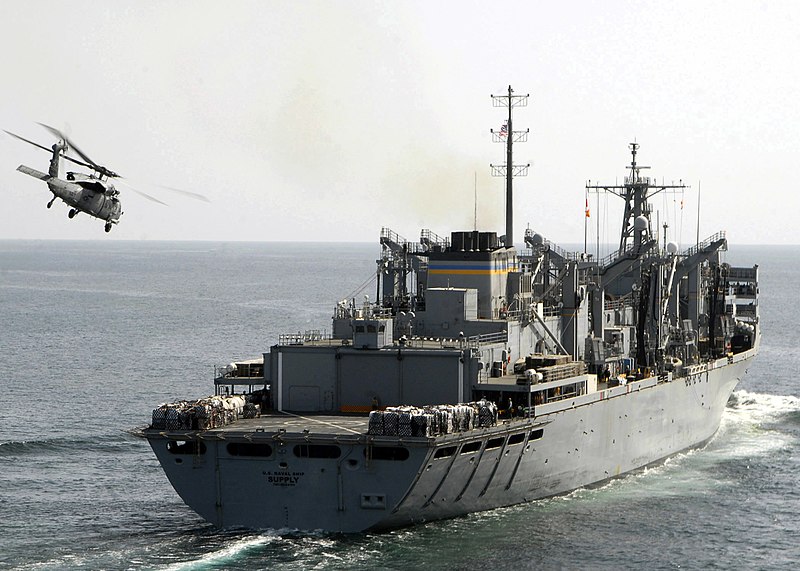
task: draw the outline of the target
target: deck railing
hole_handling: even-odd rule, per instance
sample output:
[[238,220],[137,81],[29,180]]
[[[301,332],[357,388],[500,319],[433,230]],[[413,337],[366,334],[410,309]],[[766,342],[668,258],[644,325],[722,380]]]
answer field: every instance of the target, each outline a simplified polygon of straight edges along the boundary
[[[726,236],[726,231],[720,231],[707,238],[701,243],[687,249],[683,254],[686,257],[691,256],[707,248],[716,241],[725,240]],[[727,245],[723,243],[722,251],[727,250]]]

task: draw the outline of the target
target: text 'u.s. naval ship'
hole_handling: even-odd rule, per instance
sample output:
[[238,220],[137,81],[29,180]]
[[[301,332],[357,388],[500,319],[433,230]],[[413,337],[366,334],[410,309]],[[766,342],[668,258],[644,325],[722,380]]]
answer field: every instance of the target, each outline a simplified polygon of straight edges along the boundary
[[445,239],[425,229],[416,243],[386,228],[381,230],[377,302],[348,300],[335,305],[331,334],[312,333],[282,336],[262,357],[218,369],[213,397],[161,405],[153,411],[152,424],[136,432],[148,440],[173,486],[187,505],[215,526],[357,532],[388,529],[536,500],[614,478],[707,442],[716,433],[729,396],[759,350],[758,267],[731,267],[720,258],[728,246],[722,231],[684,251],[654,232],[652,196],[686,187],[660,184],[641,174],[637,159],[638,144],[630,144],[632,160],[622,185],[586,185],[586,192],[611,192],[624,202],[619,248],[607,258],[565,251],[529,229],[524,233],[525,250],[513,246],[512,177],[527,168],[512,163],[512,143],[525,140],[528,132],[512,130],[512,110],[528,102],[509,87],[507,95],[493,96],[495,107],[508,107],[507,121],[493,137],[506,145],[507,163],[492,168],[506,179],[506,233],[458,230]]

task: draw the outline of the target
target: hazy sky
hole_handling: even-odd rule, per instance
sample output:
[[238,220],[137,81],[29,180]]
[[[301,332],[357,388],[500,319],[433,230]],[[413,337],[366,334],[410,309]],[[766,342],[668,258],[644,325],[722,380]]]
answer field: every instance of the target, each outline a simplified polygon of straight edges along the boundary
[[[528,176],[515,180],[515,241],[520,242],[527,224],[556,242],[583,242],[586,181],[621,182],[630,159],[628,142],[641,143],[639,163],[653,167],[647,174],[667,182],[682,180],[693,187],[683,194],[655,199],[672,238],[685,244],[695,241],[699,186],[702,238],[724,228],[731,243],[800,244],[798,189],[794,168],[800,148],[800,2],[788,1],[411,2],[323,1],[187,2],[1,1],[0,126],[50,146],[53,140],[36,121],[64,128],[90,157],[126,176],[130,184],[171,204],[166,208],[121,189],[125,216],[108,236],[99,221],[81,215],[69,221],[65,203],[44,208],[50,196],[44,184],[14,170],[21,163],[46,171],[49,156],[1,133],[0,140],[0,238],[364,241],[376,240],[383,225],[416,240],[422,227],[441,234],[473,228],[476,185],[479,229],[504,233],[504,179],[491,177],[489,164],[505,162],[502,145],[492,143],[489,129],[501,127],[505,114],[489,98],[512,85],[518,94],[530,93],[529,105],[515,113],[515,129],[530,128],[529,142],[516,146],[515,163],[532,163]],[[600,237],[616,240],[621,199],[591,197],[591,241],[601,220]],[[159,191],[156,183],[206,194],[210,205]]]

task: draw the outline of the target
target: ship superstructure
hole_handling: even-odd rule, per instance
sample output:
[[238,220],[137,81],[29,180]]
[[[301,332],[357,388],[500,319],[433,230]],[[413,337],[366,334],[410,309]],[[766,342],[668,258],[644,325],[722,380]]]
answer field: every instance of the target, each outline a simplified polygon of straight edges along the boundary
[[[445,238],[425,229],[414,242],[387,228],[381,229],[375,301],[342,300],[335,306],[331,332],[284,335],[260,358],[219,369],[214,398],[164,405],[155,410],[152,424],[138,433],[149,440],[170,481],[186,503],[214,525],[353,532],[396,527],[529,501],[613,478],[708,441],[716,431],[729,396],[759,348],[758,267],[732,268],[720,258],[728,243],[721,232],[681,252],[675,243],[660,243],[653,229],[651,196],[681,187],[660,185],[643,175],[637,162],[638,144],[632,143],[632,163],[622,185],[588,185],[586,190],[612,192],[626,201],[618,251],[603,259],[562,249],[528,228],[523,251],[513,247],[511,208],[507,209],[506,236],[489,231],[455,231]],[[497,168],[506,176],[508,204],[512,195],[512,143],[524,137],[512,129],[512,108],[524,101],[508,89],[508,119],[496,138],[506,143],[507,164]]]

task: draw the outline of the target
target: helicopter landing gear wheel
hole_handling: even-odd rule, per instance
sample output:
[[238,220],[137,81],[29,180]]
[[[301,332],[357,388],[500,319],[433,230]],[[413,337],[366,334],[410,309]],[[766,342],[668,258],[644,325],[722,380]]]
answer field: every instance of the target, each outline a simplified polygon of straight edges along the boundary
[[77,213],[77,210],[75,209],[70,209],[68,216],[70,219],[74,218]]
[[54,195],[53,199],[52,199],[47,203],[47,207],[48,209],[51,208],[56,198]]
[[106,233],[110,232],[112,228],[112,224],[110,223],[106,223],[104,228]]

